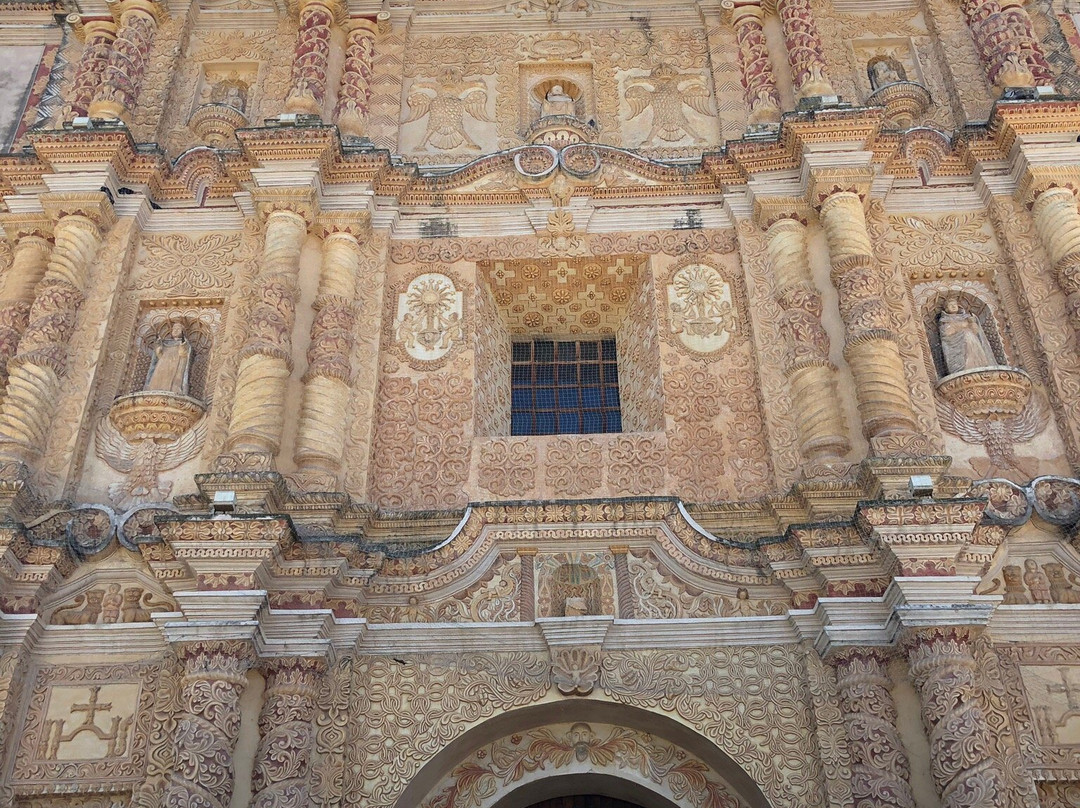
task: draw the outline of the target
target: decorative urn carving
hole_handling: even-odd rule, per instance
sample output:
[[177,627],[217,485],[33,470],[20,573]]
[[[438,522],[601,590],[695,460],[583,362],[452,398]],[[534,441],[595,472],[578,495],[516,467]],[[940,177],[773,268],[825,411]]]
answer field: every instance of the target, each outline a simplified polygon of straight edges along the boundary
[[234,138],[237,129],[248,125],[248,119],[240,110],[231,105],[219,103],[210,103],[199,106],[192,114],[188,122],[190,129],[202,140],[213,147],[221,147]]
[[889,123],[900,129],[912,128],[918,118],[922,116],[930,106],[932,102],[931,94],[922,84],[904,80],[887,84],[874,91],[867,99],[869,105],[884,106]]
[[109,412],[109,420],[121,435],[132,444],[143,441],[168,442],[177,440],[195,426],[205,413],[207,407],[201,402],[188,396],[166,391],[142,391],[116,398]]
[[961,414],[973,420],[1004,420],[1016,416],[1023,410],[1031,395],[1032,385],[1030,378],[1025,372],[1017,368],[998,366],[967,370],[944,377],[938,382],[937,391]]

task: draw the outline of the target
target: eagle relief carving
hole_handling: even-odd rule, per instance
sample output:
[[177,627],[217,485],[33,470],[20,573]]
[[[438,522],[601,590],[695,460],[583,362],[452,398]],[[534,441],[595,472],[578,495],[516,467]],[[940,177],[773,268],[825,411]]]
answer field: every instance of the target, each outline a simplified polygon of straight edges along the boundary
[[458,69],[448,68],[439,73],[437,79],[413,82],[407,101],[412,114],[402,123],[404,125],[427,118],[425,133],[417,148],[433,148],[444,151],[450,151],[464,147],[479,152],[482,147],[472,139],[466,129],[466,118],[470,117],[478,121],[491,123],[495,120],[489,116],[486,110],[488,99],[487,87],[483,80],[466,80]]
[[686,114],[685,106],[704,117],[713,117],[709,90],[704,77],[695,73],[681,72],[671,65],[666,63],[658,66],[646,77],[631,79],[627,82],[625,97],[630,109],[629,119],[633,120],[651,109],[653,123],[643,142],[659,140],[673,143],[689,136],[697,143],[708,139],[691,124]]

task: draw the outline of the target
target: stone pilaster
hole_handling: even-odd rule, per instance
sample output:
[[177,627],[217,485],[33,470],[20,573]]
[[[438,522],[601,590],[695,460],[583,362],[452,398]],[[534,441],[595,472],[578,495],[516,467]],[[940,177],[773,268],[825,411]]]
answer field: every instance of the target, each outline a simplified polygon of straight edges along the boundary
[[974,629],[931,627],[911,630],[904,639],[912,678],[920,695],[923,719],[930,741],[932,778],[942,799],[942,808],[958,808],[962,806],[994,806],[1006,804],[1005,779],[999,763],[992,755],[991,732],[980,702],[972,644]]
[[1076,333],[1080,335],[1080,212],[1074,190],[1069,187],[1051,187],[1036,193],[1032,211],[1037,231],[1049,256],[1057,282],[1066,296],[1066,308],[1071,325]]
[[242,350],[226,447],[226,453],[254,458],[254,462],[246,462],[240,465],[268,470],[280,447],[285,415],[285,398],[288,381],[293,369],[291,333],[295,319],[300,253],[307,234],[309,211],[302,202],[263,200],[261,209],[265,217],[265,238],[256,300],[247,337]]
[[896,335],[892,329],[882,272],[874,254],[866,223],[863,201],[856,190],[831,189],[821,203],[820,218],[826,233],[832,269],[832,280],[838,291],[840,312],[845,328],[845,355],[854,378],[859,410],[866,436],[872,440],[887,436],[915,434],[916,424]]
[[285,112],[321,116],[327,83],[327,69],[329,58],[332,28],[336,10],[334,0],[301,0],[299,18],[299,29],[294,51],[290,89],[285,100]]
[[304,387],[294,456],[301,476],[307,478],[311,484],[336,490],[348,426],[347,413],[353,369],[351,363],[357,282],[360,263],[360,244],[358,238],[365,228],[358,223],[355,227],[337,228],[334,223],[325,226],[319,290],[313,305],[315,313],[307,355],[308,367],[303,379]]
[[78,313],[89,287],[92,262],[114,217],[103,193],[94,193],[67,195],[46,200],[46,206],[57,214],[54,235],[55,244],[42,278],[36,286],[35,297],[17,353],[8,363],[8,383],[0,408],[0,459],[26,463],[42,450],[67,369],[67,351]]
[[739,46],[739,60],[746,101],[750,109],[748,119],[751,124],[779,122],[781,102],[769,54],[763,26],[763,9],[759,1],[734,6],[732,20]]
[[314,739],[313,721],[319,682],[325,668],[325,662],[320,658],[291,657],[270,660],[264,663],[266,686],[259,721],[260,738],[252,779],[253,797],[251,801],[252,808],[303,808],[310,804],[308,797],[309,770]]
[[836,95],[828,76],[823,48],[814,19],[810,0],[778,0],[777,9],[781,20],[792,78],[797,99]]
[[234,754],[241,723],[240,699],[247,683],[247,672],[255,659],[251,642],[239,640],[206,640],[181,643],[177,647],[177,654],[184,667],[181,689],[181,713],[174,736],[173,765],[161,803],[164,808],[229,808],[234,786]]
[[369,112],[373,63],[375,48],[376,24],[368,19],[358,18],[349,21],[344,64],[335,112],[335,119],[341,133],[346,136],[358,137],[364,134],[366,122]]
[[96,19],[82,20],[78,14],[70,14],[67,22],[80,25],[84,41],[84,47],[78,63],[72,85],[68,109],[68,117],[86,116],[94,96],[104,79],[105,72],[112,46],[117,34],[117,25],[113,19]]
[[52,223],[43,218],[28,219],[18,215],[8,215],[3,223],[14,248],[11,266],[0,281],[0,390],[7,383],[7,364],[16,353],[19,341],[27,326],[36,288],[45,273],[52,244]]
[[877,648],[848,648],[835,653],[831,661],[837,672],[837,684],[848,737],[852,774],[852,791],[855,808],[911,808],[915,805],[910,783],[910,769],[907,756],[897,728],[897,710],[890,691],[887,651]]
[[105,67],[104,78],[89,106],[88,113],[93,118],[128,120],[137,100],[139,89],[149,61],[152,44],[160,20],[161,10],[152,0],[122,0],[115,15],[120,24]]
[[830,340],[822,324],[822,298],[812,279],[808,261],[805,225],[796,218],[784,217],[767,224],[767,254],[776,282],[777,301],[783,310],[782,327],[787,349],[785,372],[793,399],[797,403],[795,415],[801,452],[808,464],[806,475],[812,478],[839,464],[850,449],[850,441],[836,389],[836,368],[829,358]]

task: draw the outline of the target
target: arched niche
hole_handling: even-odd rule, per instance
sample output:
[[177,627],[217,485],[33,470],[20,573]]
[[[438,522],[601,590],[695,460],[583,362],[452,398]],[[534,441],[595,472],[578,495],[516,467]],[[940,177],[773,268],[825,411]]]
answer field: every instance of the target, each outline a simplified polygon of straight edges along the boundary
[[[772,808],[761,789],[733,758],[701,734],[669,717],[635,707],[603,701],[574,699],[545,703],[502,714],[475,727],[441,750],[417,773],[397,801],[394,808],[436,808],[453,805],[469,805],[473,808],[525,808],[546,798],[583,793],[596,793],[638,803],[644,808],[684,808],[703,804],[727,808]],[[516,756],[522,758],[507,777],[500,762]],[[527,757],[521,752],[535,742],[538,752]],[[618,760],[608,760],[616,752]]]

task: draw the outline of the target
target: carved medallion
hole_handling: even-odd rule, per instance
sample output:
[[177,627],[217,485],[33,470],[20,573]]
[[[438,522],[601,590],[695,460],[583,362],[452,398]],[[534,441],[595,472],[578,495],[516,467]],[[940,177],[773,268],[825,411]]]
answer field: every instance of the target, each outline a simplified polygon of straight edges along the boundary
[[714,356],[726,348],[737,330],[737,314],[732,286],[717,268],[702,263],[693,263],[676,270],[666,288],[669,335],[691,353],[706,357]]
[[461,293],[450,276],[437,272],[428,272],[415,276],[397,295],[396,311],[393,325],[395,346],[409,360],[415,360],[419,367],[430,366],[434,363],[443,364],[463,343],[464,300]]

